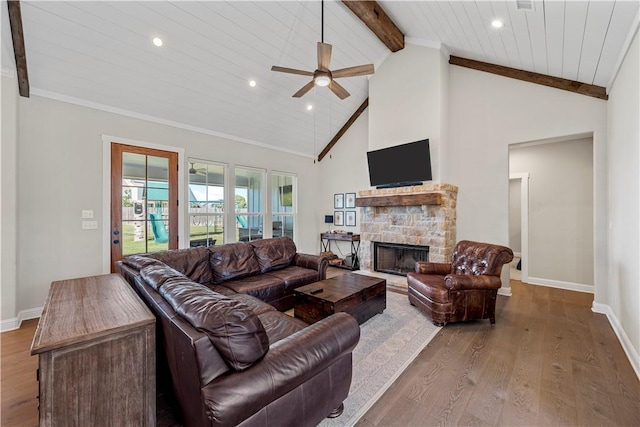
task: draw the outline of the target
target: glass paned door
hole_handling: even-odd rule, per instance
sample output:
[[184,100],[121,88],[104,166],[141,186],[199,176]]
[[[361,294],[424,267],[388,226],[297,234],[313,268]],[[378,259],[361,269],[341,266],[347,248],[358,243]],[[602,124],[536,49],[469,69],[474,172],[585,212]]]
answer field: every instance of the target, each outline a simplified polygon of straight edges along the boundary
[[127,255],[178,248],[177,217],[178,213],[177,184],[177,153],[112,143],[111,163],[112,190],[111,213],[111,250],[112,272],[116,261]]

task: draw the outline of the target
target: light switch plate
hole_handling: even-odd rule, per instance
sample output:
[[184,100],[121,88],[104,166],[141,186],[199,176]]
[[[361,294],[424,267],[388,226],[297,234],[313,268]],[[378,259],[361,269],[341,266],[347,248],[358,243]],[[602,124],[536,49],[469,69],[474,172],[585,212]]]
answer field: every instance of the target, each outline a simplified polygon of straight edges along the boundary
[[82,210],[82,218],[85,219],[89,219],[94,218],[94,211],[92,210]]
[[98,222],[96,221],[82,221],[82,229],[84,230],[88,230],[97,229],[98,227]]

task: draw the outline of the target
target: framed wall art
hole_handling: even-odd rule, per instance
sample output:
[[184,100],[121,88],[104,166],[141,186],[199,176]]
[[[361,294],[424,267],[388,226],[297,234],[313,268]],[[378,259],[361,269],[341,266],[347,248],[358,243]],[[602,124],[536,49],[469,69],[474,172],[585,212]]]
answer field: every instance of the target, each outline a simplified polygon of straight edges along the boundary
[[335,211],[334,214],[334,225],[337,226],[344,226],[344,212],[342,211]]
[[334,194],[334,209],[343,209],[344,207],[344,194],[342,193],[336,193],[338,194]]
[[346,218],[345,220],[346,226],[356,226],[356,211],[346,211]]
[[356,206],[356,193],[346,193],[345,196],[345,208],[355,208]]

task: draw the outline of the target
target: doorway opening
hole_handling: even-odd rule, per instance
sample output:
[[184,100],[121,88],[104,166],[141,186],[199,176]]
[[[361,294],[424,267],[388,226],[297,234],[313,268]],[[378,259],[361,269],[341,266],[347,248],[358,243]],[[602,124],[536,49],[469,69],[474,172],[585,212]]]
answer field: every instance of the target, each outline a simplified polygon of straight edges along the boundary
[[510,175],[509,226],[510,245],[521,257],[521,274],[523,282],[585,292],[593,292],[594,276],[594,177],[593,134],[582,134],[571,136],[511,145],[509,149],[509,171]]

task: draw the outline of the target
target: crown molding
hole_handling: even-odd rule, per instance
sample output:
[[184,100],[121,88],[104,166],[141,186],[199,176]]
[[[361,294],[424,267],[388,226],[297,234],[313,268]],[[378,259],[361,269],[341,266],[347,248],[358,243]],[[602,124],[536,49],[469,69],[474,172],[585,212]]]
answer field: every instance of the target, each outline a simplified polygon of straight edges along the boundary
[[190,131],[235,141],[277,151],[313,159],[314,155],[284,148],[261,142],[235,136],[200,127],[174,121],[119,108],[49,91],[33,87],[31,87],[31,94],[46,98],[103,111],[141,120],[142,120]]

